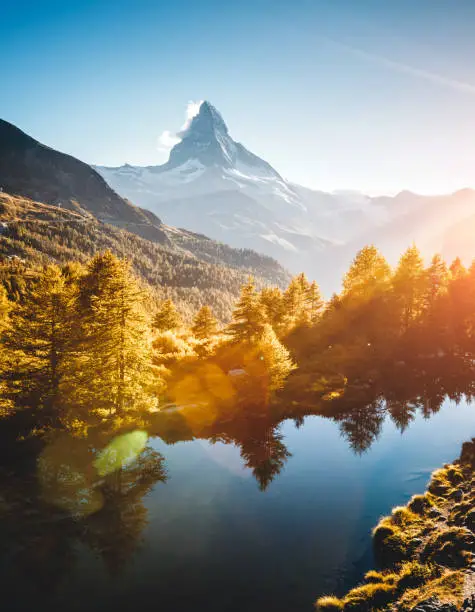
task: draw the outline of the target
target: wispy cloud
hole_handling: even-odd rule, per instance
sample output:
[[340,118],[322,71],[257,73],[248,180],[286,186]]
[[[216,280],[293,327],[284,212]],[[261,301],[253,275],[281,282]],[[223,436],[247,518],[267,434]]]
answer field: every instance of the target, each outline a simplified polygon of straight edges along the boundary
[[203,101],[189,101],[186,108],[185,117],[185,121],[178,132],[174,132],[166,130],[158,137],[158,148],[162,151],[168,151],[181,141],[183,135],[190,125],[192,120],[198,113]]
[[159,137],[158,141],[159,143],[159,148],[163,150],[169,150],[178,143],[181,139],[175,134],[167,130],[165,130]]
[[427,70],[415,67],[411,65],[390,59],[384,56],[374,53],[331,39],[327,39],[331,44],[349,52],[354,55],[361,58],[386,67],[392,70],[412,76],[454,90],[475,95],[475,84],[473,84],[443,75]]

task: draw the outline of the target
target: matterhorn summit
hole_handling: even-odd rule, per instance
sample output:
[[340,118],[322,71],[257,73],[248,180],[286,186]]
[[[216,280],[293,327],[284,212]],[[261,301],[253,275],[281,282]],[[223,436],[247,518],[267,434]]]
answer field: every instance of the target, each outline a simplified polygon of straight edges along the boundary
[[310,190],[288,182],[267,162],[250,151],[241,143],[233,139],[232,133],[218,110],[207,100],[198,105],[192,105],[197,112],[188,118],[184,126],[177,134],[167,162],[161,165],[142,167],[127,165],[119,167],[97,167],[96,169],[117,192],[134,203],[155,213],[167,224],[185,228],[236,247],[249,248],[274,257],[292,270],[309,269],[305,261],[315,262],[315,254],[333,244],[341,244],[353,236],[361,227],[365,227],[374,207],[369,199],[328,194]]
[[305,242],[313,238],[299,218],[307,211],[303,199],[291,185],[268,163],[234,140],[221,114],[209,101],[202,101],[197,113],[177,135],[179,142],[171,149],[168,161],[163,165],[139,167],[126,164],[118,168],[102,167],[96,168],[115,190],[135,203],[163,216],[164,223],[187,228],[238,247],[252,248],[276,257],[281,251],[297,254]]
[[181,165],[191,159],[195,159],[205,166],[212,166],[231,167],[236,155],[236,148],[234,142],[229,135],[228,129],[220,113],[207,100],[200,104],[198,113],[192,118],[188,127],[179,134],[181,141],[172,148],[169,160],[166,165],[168,169]]
[[234,141],[229,134],[228,128],[219,111],[208,101],[202,101],[198,113],[192,118],[188,128],[179,134],[181,141],[173,147],[170,153],[169,161],[162,167],[164,171],[185,164],[191,160],[195,160],[205,167],[216,167],[224,169],[236,169],[240,167],[265,176],[273,176],[282,180],[278,173],[266,162],[248,151],[244,146]]

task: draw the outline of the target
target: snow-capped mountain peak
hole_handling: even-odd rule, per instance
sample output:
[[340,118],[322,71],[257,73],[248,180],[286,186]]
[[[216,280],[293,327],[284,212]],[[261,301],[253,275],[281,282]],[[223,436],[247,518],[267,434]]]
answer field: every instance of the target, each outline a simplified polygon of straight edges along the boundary
[[244,146],[232,139],[225,121],[219,112],[210,102],[205,100],[201,104],[198,112],[193,118],[185,130],[178,134],[181,140],[171,150],[168,162],[159,168],[161,173],[182,166],[189,166],[192,159],[206,168],[214,167],[226,170],[234,169],[245,175],[270,176],[281,179],[279,174],[265,161],[249,152]]
[[319,207],[320,198],[317,194],[317,201],[284,179],[268,162],[251,152],[242,144],[234,139],[220,112],[208,101],[204,101],[177,135],[180,140],[171,150],[168,161],[164,165],[143,167],[123,166],[119,168],[97,167],[98,171],[118,192],[134,202],[159,214],[167,224],[188,228],[234,246],[251,248],[276,257],[285,252],[285,261],[289,266],[292,257],[300,267],[302,254],[330,242],[336,222],[331,215],[316,227],[312,210]]
[[198,112],[184,131],[177,134],[182,140],[174,146],[170,153],[169,161],[163,167],[164,171],[186,164],[191,159],[197,160],[205,167],[217,166],[222,167],[231,167],[235,156],[234,143],[229,135],[228,129],[222,117],[215,107],[205,100],[201,105]]

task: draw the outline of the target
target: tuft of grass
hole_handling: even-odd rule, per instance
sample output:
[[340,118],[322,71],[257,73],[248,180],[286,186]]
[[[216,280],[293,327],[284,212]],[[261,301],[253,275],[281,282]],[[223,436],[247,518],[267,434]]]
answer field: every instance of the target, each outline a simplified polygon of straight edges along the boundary
[[343,610],[344,605],[342,600],[334,596],[323,596],[316,601],[315,606],[317,612],[339,612]]
[[473,532],[475,532],[475,508],[466,513],[465,520],[464,522],[466,527],[472,531]]
[[422,515],[426,513],[430,509],[435,505],[429,496],[430,495],[425,494],[423,495],[414,495],[411,499],[407,506],[410,511],[415,514]]
[[463,588],[465,577],[463,571],[449,571],[440,577],[430,581],[423,585],[417,588],[408,590],[402,596],[398,603],[398,610],[405,612],[411,610],[420,603],[432,597],[436,598],[443,604],[447,603],[461,606],[463,599]]
[[474,549],[475,539],[471,531],[464,527],[450,527],[433,534],[427,541],[421,556],[425,560],[437,563],[447,567],[462,567],[468,564],[472,556],[470,551]]
[[428,488],[429,492],[436,496],[447,497],[453,492],[453,488],[457,486],[464,481],[464,477],[463,472],[460,466],[450,465],[434,471]]
[[344,612],[351,611],[358,612],[365,610],[374,610],[385,606],[394,601],[397,593],[395,585],[386,583],[370,583],[355,588],[350,591],[344,599]]
[[384,582],[384,579],[385,575],[381,572],[375,570],[371,570],[366,573],[364,577],[364,581],[367,583],[380,583]]
[[396,564],[409,559],[411,549],[410,544],[401,530],[396,525],[392,524],[392,516],[382,520],[379,524],[373,531],[373,544],[376,556],[381,567],[386,568],[391,568]]
[[[462,502],[455,504],[451,510],[449,516],[449,521],[457,525],[461,526],[465,525],[469,528],[470,519],[468,518],[473,510],[471,510],[473,504],[469,501],[462,501]],[[471,519],[475,518],[475,516]]]
[[431,494],[438,496],[447,496],[452,487],[450,482],[447,476],[447,471],[444,467],[434,471],[431,478],[428,489]]
[[367,583],[380,583],[395,584],[397,581],[398,575],[394,573],[388,572],[382,572],[374,570],[369,570],[364,577],[364,581]]
[[460,466],[456,465],[451,465],[446,468],[447,478],[452,485],[456,486],[464,481],[464,477],[463,472]]
[[393,523],[400,528],[404,528],[413,523],[419,520],[419,516],[413,512],[406,506],[399,506],[392,509],[391,519]]
[[397,583],[398,592],[402,593],[408,589],[411,589],[422,585],[434,578],[440,576],[440,571],[434,566],[420,563],[416,561],[410,561],[403,564],[400,568]]

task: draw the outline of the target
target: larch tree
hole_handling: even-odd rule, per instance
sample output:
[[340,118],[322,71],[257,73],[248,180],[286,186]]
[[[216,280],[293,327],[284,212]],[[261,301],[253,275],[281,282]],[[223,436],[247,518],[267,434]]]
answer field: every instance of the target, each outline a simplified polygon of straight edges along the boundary
[[424,305],[427,286],[427,276],[423,261],[419,251],[416,246],[411,246],[405,252],[400,259],[393,278],[393,285],[396,301],[399,305],[402,326],[403,330],[407,330],[411,323],[421,315],[424,309]]
[[450,275],[453,280],[457,280],[465,278],[467,276],[468,272],[466,268],[459,257],[456,257],[453,261],[450,266]]
[[475,304],[475,288],[473,282],[473,277],[465,267],[458,256],[451,264],[449,269],[450,275],[450,280],[448,290],[448,301],[446,315],[446,319],[450,321],[450,332],[453,343],[470,348],[466,343],[467,337],[473,337]]
[[12,317],[12,326],[7,338],[7,345],[16,364],[17,376],[17,389],[23,393],[35,393],[39,402],[57,398],[61,381],[64,375],[65,360],[68,354],[72,321],[71,317],[72,289],[65,286],[65,279],[59,267],[50,264],[43,269],[37,282],[31,285],[27,290],[23,304],[14,310]]
[[10,319],[11,304],[8,298],[7,293],[3,285],[0,282],[0,416],[8,410],[11,406],[11,402],[8,398],[8,392],[6,378],[9,370],[7,358],[8,354],[4,344],[5,339],[4,336],[9,327]]
[[182,326],[182,321],[180,315],[171,299],[166,299],[161,305],[153,320],[152,327],[159,332],[167,331],[178,328]]
[[217,333],[217,322],[209,306],[205,305],[197,313],[194,318],[192,327],[191,329],[194,336],[199,340],[207,340]]
[[260,301],[264,309],[267,322],[268,322],[278,334],[281,331],[285,318],[285,306],[282,291],[277,287],[266,287],[261,290],[260,297]]
[[446,292],[449,282],[449,271],[445,262],[439,254],[437,254],[432,257],[431,263],[427,269],[427,302],[429,308],[433,307],[437,299]]
[[86,273],[80,280],[77,304],[77,314],[80,324],[78,339],[78,355],[70,382],[76,398],[89,410],[100,408],[121,413],[126,410],[150,407],[152,401],[150,396],[151,374],[151,346],[146,317],[143,306],[145,295],[131,274],[128,262],[117,258],[109,252],[97,255],[89,262]]
[[292,278],[284,293],[283,300],[286,320],[288,330],[298,325],[302,325],[309,322],[309,318],[310,284],[305,274],[302,273]]
[[254,282],[251,278],[248,283],[244,285],[241,291],[241,295],[236,305],[232,316],[232,320],[227,329],[227,333],[231,336],[233,342],[252,342],[258,340],[261,336],[264,330],[266,323],[266,315],[263,307],[255,288]]
[[365,301],[373,297],[379,291],[387,286],[391,277],[391,268],[381,253],[372,245],[365,247],[358,252],[343,280],[343,296],[361,301]]
[[309,322],[312,326],[319,320],[322,314],[324,307],[325,303],[321,294],[320,287],[314,280],[310,285],[307,291],[307,298],[308,312]]
[[452,310],[449,305],[449,296],[450,272],[445,262],[439,254],[435,254],[432,258],[430,265],[426,268],[426,279],[427,283],[425,301],[425,309],[427,313],[424,329],[426,336],[426,343],[432,343],[436,347],[441,348],[449,328],[449,322]]
[[288,349],[280,342],[271,326],[268,323],[265,327],[257,345],[260,356],[264,364],[268,378],[268,390],[272,392],[282,388],[290,372],[296,368],[290,356]]

